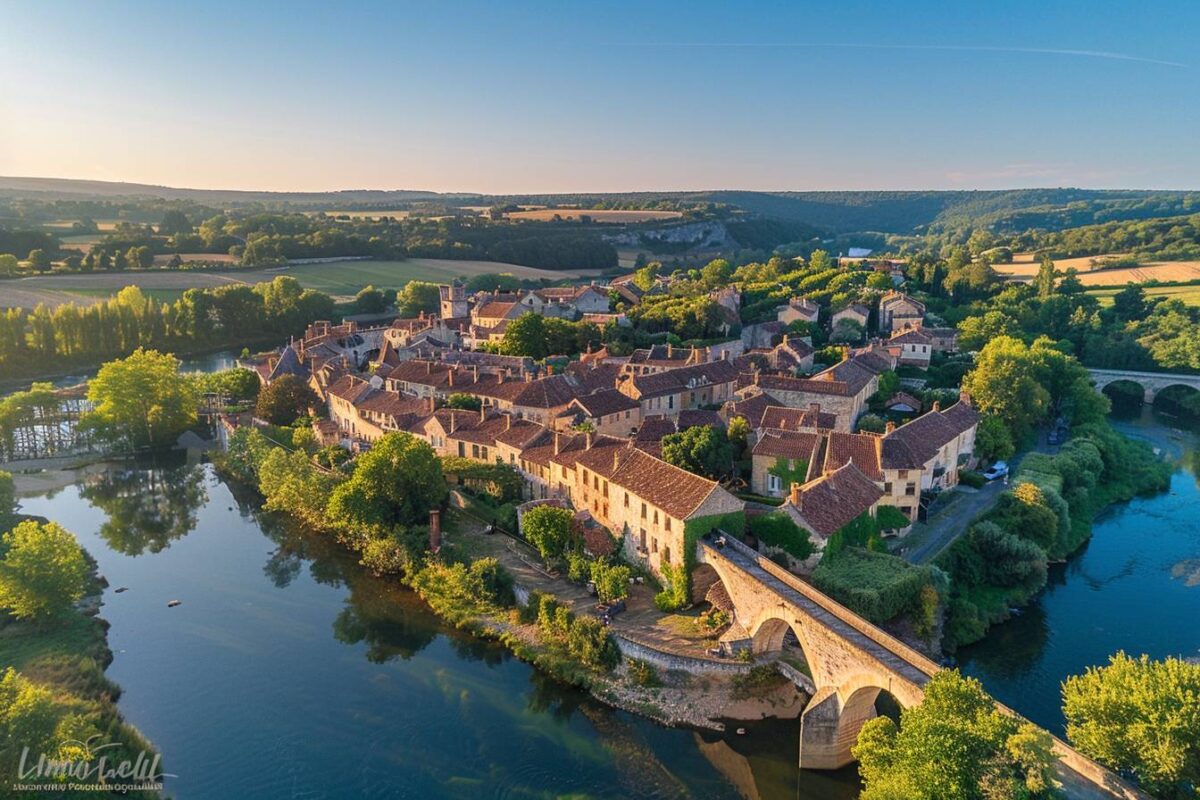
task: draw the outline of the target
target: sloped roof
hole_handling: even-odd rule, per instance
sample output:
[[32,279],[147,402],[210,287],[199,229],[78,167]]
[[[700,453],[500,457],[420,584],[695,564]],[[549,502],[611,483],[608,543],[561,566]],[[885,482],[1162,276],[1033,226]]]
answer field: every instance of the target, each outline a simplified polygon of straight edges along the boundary
[[827,433],[828,439],[823,472],[831,472],[851,462],[869,478],[875,481],[883,481],[883,475],[880,468],[880,452],[881,446],[880,437],[864,433],[851,433],[832,431]]
[[834,471],[814,480],[800,488],[800,507],[788,505],[790,509],[802,519],[813,532],[826,539],[867,510],[884,496],[882,490],[851,462]]
[[574,401],[588,416],[597,418],[624,411],[631,411],[640,407],[639,403],[613,388],[608,388],[586,395],[576,397]]
[[752,451],[752,455],[804,460],[812,464],[821,445],[821,436],[816,433],[767,429],[762,432]]

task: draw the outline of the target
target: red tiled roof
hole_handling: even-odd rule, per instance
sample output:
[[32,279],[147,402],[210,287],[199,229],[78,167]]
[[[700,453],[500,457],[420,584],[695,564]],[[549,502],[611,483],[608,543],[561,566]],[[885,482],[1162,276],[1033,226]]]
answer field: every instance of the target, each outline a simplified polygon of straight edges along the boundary
[[849,463],[837,470],[814,480],[800,488],[800,507],[791,506],[813,532],[824,538],[829,537],[867,510],[883,496],[882,490],[853,464]]

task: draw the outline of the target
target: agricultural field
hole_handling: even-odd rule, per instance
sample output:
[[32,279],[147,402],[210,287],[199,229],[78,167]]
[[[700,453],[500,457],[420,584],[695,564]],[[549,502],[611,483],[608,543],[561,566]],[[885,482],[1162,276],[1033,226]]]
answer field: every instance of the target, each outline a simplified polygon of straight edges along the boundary
[[497,262],[430,259],[410,259],[401,261],[343,261],[314,264],[301,264],[283,268],[232,270],[228,272],[185,271],[160,271],[45,275],[0,282],[0,307],[34,307],[41,302],[52,307],[69,302],[87,303],[114,294],[126,285],[137,285],[156,298],[171,299],[189,288],[209,288],[232,283],[256,283],[271,280],[280,274],[295,277],[303,286],[326,292],[340,299],[350,298],[368,284],[383,288],[399,288],[410,280],[445,282],[457,277],[467,277],[487,273],[508,273],[520,278],[558,280],[579,278],[592,273],[584,271],[553,271]]
[[549,221],[557,216],[564,220],[577,220],[584,215],[599,223],[634,223],[682,218],[682,212],[663,210],[599,210],[564,208],[545,208],[534,210],[525,210],[506,213],[505,217],[509,219],[541,221]]
[[[1185,286],[1160,286],[1148,287],[1143,290],[1148,298],[1161,298],[1179,300],[1190,306],[1200,306],[1200,285],[1189,285]],[[1088,294],[1096,297],[1102,307],[1111,305],[1113,301],[1113,296],[1121,289],[1113,288],[1089,290]]]
[[[1055,260],[1055,265],[1058,270],[1077,269],[1079,281],[1086,286],[1121,286],[1130,282],[1141,283],[1149,281],[1172,282],[1182,282],[1200,280],[1200,261],[1162,261],[1150,262],[1134,267],[1092,269],[1092,259],[1115,258],[1122,254],[1108,254],[1108,255]],[[1012,263],[992,265],[997,272],[1013,280],[1028,281],[1038,272],[1039,264],[1031,254],[1017,254]]]
[[336,210],[326,210],[322,212],[327,216],[332,218],[343,217],[347,217],[354,219],[378,220],[384,217],[390,217],[394,219],[405,219],[412,213],[408,210],[368,210],[358,211]]

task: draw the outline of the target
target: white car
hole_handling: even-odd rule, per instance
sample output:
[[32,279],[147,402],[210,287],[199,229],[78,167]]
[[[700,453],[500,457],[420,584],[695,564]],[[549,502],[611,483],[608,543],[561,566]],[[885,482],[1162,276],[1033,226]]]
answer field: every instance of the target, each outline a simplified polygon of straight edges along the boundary
[[982,475],[986,480],[991,481],[1007,476],[1009,472],[1008,464],[1003,461],[998,461],[989,467]]

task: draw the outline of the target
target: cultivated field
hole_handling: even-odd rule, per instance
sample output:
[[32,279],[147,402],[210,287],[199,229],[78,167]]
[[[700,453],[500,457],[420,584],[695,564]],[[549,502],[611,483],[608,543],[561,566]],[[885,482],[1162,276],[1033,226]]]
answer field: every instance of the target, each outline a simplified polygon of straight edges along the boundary
[[407,210],[371,210],[357,211],[335,210],[325,210],[323,213],[330,217],[341,217],[345,216],[355,219],[377,220],[383,217],[390,217],[396,219],[403,219],[408,217],[411,212]]
[[[1121,254],[1106,254],[1108,255],[1055,260],[1055,266],[1060,271],[1072,268],[1077,270],[1079,280],[1086,286],[1120,286],[1130,282],[1140,283],[1155,280],[1163,282],[1182,282],[1200,279],[1200,261],[1170,261],[1150,262],[1138,266],[1102,269],[1092,269],[1092,259],[1115,258]],[[1033,258],[1031,254],[1016,254],[1012,263],[992,265],[997,272],[1014,280],[1026,281],[1035,276],[1040,265]]]
[[[1190,286],[1164,286],[1148,287],[1143,290],[1148,298],[1163,298],[1179,300],[1190,306],[1200,306],[1200,284]],[[1101,306],[1107,306],[1112,304],[1114,295],[1121,289],[1111,288],[1091,290],[1087,293],[1097,297]]]
[[599,223],[632,223],[682,218],[682,212],[661,210],[597,210],[562,208],[548,209],[527,210],[506,213],[506,218],[524,220],[548,221],[557,216],[564,220],[578,219],[584,214]]
[[153,295],[165,299],[188,288],[208,288],[233,283],[256,283],[270,280],[279,275],[293,276],[304,286],[329,293],[339,298],[351,297],[368,284],[383,288],[399,288],[410,280],[445,282],[457,277],[467,277],[488,273],[508,273],[520,278],[559,280],[580,278],[592,274],[586,271],[553,271],[497,262],[430,259],[409,259],[401,261],[343,261],[278,268],[222,272],[190,271],[162,271],[47,275],[0,282],[0,307],[34,307],[40,302],[52,307],[67,302],[94,302],[97,298],[114,294],[126,285],[137,285]]

